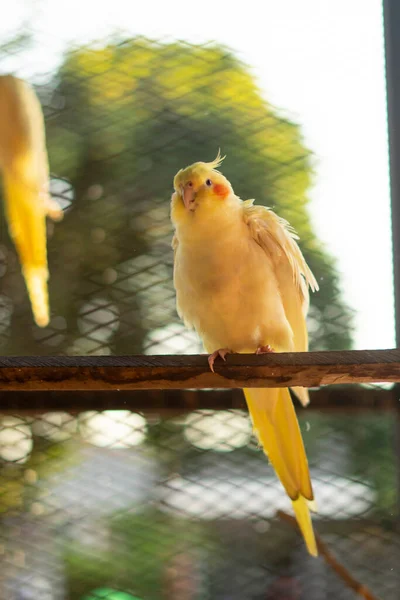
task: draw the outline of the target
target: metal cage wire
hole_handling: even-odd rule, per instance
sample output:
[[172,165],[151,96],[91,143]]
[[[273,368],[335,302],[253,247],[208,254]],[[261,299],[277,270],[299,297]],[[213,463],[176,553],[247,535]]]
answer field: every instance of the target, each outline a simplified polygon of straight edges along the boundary
[[[231,158],[225,169],[240,195],[260,198],[260,188],[246,189],[248,181],[260,180],[269,197],[262,200],[280,212],[300,231],[302,247],[321,284],[321,293],[313,299],[309,322],[313,349],[340,349],[350,346],[352,314],[341,294],[334,262],[319,243],[308,221],[307,199],[312,157],[301,141],[301,129],[260,97],[249,67],[240,62],[233,51],[215,44],[198,46],[185,43],[112,37],[90,46],[73,47],[49,72],[42,72],[40,62],[25,62],[36,43],[37,30],[30,28],[0,45],[0,69],[15,71],[33,81],[43,104],[52,174],[52,192],[66,211],[63,223],[47,225],[52,319],[46,330],[34,326],[16,254],[3,223],[0,250],[0,352],[5,355],[184,354],[202,351],[197,335],[184,329],[175,312],[170,241],[169,198],[173,174],[201,152],[210,160],[220,145]],[[4,411],[0,420],[0,597],[9,600],[173,599],[352,599],[358,597],[324,561],[308,558],[299,534],[276,516],[277,509],[289,510],[288,500],[254,439],[244,404],[234,409],[216,410],[205,408],[179,414],[146,410],[145,399],[141,411],[107,410],[100,398],[92,411],[79,411],[79,397],[73,398],[74,410],[48,412]],[[326,545],[359,581],[384,600],[397,599],[399,580],[398,494],[394,484],[399,467],[393,444],[398,425],[391,412],[372,411],[348,413],[344,411],[308,410],[299,415],[319,507],[314,526]]]

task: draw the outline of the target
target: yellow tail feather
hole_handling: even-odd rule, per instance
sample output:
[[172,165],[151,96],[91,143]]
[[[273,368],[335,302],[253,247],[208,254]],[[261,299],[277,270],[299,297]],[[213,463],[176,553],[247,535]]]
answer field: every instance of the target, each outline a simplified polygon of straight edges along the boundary
[[47,283],[48,275],[47,269],[39,268],[29,268],[23,269],[23,273],[32,307],[32,310],[36,324],[41,327],[47,326],[49,322],[49,307]]
[[292,503],[296,518],[309,552],[313,556],[317,556],[318,554],[317,546],[315,538],[310,513],[310,508],[308,502],[303,496],[299,496],[299,498]]
[[34,318],[37,325],[43,327],[49,323],[49,307],[47,285],[48,274],[47,263],[46,234],[46,216],[44,210],[37,202],[37,193],[17,177],[4,170],[3,179],[5,193],[6,209],[9,231],[17,250],[22,267],[22,271],[26,284]]
[[245,394],[254,429],[262,446],[292,502],[297,521],[305,541],[308,550],[311,555],[317,556],[318,552],[309,510],[313,500],[313,494],[304,446],[294,407],[288,389],[284,388],[266,388],[264,389],[244,389]]
[[35,321],[40,326],[46,326],[49,321],[49,312],[47,282],[48,276],[46,238],[46,214],[56,220],[62,219],[62,211],[49,196],[49,173],[45,137],[44,120],[39,100],[31,87],[20,79],[9,75],[0,77],[0,167],[2,171],[7,220],[10,233],[17,250],[31,303]]

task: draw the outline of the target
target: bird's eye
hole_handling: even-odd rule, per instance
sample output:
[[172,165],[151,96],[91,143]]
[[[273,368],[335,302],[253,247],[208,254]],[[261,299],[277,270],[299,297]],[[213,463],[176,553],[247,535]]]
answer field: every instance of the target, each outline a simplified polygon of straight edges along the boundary
[[194,184],[190,181],[187,183],[188,187],[192,187],[193,185]]
[[212,181],[209,179],[207,179],[205,183],[206,183],[206,185],[210,187],[211,185],[212,187]]

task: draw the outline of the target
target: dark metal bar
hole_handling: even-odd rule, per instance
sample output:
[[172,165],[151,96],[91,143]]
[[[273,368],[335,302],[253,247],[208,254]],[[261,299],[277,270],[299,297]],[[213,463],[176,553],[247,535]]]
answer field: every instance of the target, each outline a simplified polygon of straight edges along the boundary
[[79,391],[164,389],[203,389],[265,387],[286,387],[297,386],[316,387],[329,384],[391,382],[400,382],[400,350],[314,352],[310,353],[275,353],[260,355],[230,354],[225,362],[218,360],[215,365],[215,373],[210,372],[206,355],[184,356],[129,356],[31,357],[0,357],[0,391],[69,390]]
[[[130,410],[134,412],[151,413],[168,416],[201,409],[225,410],[234,409],[247,409],[242,389],[232,389],[228,390],[150,390],[128,391],[88,391],[84,393],[72,391],[49,391],[45,393],[38,391],[2,392],[0,396],[0,412],[36,414],[45,412],[60,411],[72,413],[95,410]],[[356,385],[349,386],[325,386],[319,389],[310,391],[310,404],[306,410],[323,410],[324,413],[345,411],[346,413],[353,412],[393,410],[392,393],[391,389],[383,389],[376,387],[367,388]],[[301,414],[303,409],[296,401],[296,406]]]
[[[393,257],[394,290],[395,294],[396,337],[396,345],[400,346],[400,35],[400,0],[384,0],[383,5],[385,44],[388,123],[391,201]],[[395,453],[397,464],[398,510],[398,519],[400,523],[400,408],[398,399],[400,392],[400,388],[397,384],[393,389],[393,402],[396,407],[395,441]]]
[[384,0],[384,19],[386,70],[387,94],[388,124],[390,171],[392,228],[395,296],[396,330],[396,337],[397,345],[400,345],[400,34],[400,4],[398,0]]

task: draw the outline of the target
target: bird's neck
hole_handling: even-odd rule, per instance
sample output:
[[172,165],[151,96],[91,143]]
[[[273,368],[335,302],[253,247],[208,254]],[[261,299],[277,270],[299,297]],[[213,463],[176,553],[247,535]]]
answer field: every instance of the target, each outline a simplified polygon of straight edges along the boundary
[[243,210],[240,204],[234,204],[218,211],[212,212],[198,210],[191,216],[193,217],[177,228],[177,234],[180,243],[192,246],[198,244],[214,244],[217,242],[226,242],[227,238],[233,239],[243,234],[243,228],[245,228],[243,217]]

